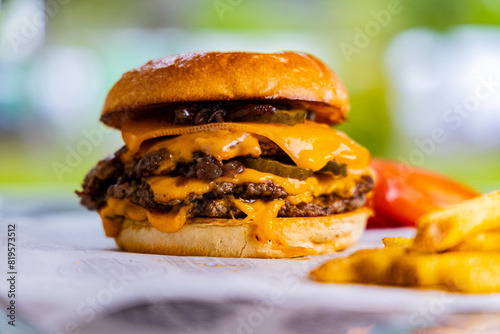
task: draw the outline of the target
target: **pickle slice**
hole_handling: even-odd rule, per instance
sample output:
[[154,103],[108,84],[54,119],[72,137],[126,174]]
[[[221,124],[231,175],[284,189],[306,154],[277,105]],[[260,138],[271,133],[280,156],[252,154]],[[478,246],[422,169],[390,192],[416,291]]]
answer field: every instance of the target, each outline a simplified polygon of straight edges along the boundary
[[334,175],[338,175],[347,176],[347,168],[346,164],[342,164],[340,165],[336,162],[332,160],[333,161],[330,161],[321,169],[317,172],[330,172],[334,174]]
[[245,158],[241,160],[245,167],[257,170],[263,172],[272,174],[283,177],[304,180],[313,175],[313,171],[309,169],[306,169],[286,164],[273,160],[262,158]]
[[305,109],[285,110],[281,110],[277,109],[274,113],[270,114],[251,114],[242,118],[241,121],[249,122],[266,123],[279,123],[288,125],[292,126],[298,123],[303,123],[307,117],[307,112]]
[[[315,173],[310,169],[306,169],[284,163],[274,160],[262,158],[243,158],[241,161],[245,167],[257,170],[263,172],[273,174],[278,176],[297,179],[304,180],[313,175]],[[317,172],[330,172],[335,175],[341,175],[345,177],[347,176],[347,168],[346,164],[339,164],[333,160],[330,161],[321,169]]]

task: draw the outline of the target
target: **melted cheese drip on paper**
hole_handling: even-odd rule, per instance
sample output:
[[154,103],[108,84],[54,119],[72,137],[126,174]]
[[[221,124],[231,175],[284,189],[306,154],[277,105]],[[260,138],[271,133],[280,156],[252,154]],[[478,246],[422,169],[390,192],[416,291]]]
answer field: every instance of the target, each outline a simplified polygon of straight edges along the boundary
[[[328,161],[334,160],[340,164],[344,163],[350,168],[358,169],[368,167],[369,159],[369,154],[367,150],[340,131],[334,130],[326,125],[308,121],[291,126],[280,124],[246,123],[215,123],[193,126],[182,126],[166,125],[157,119],[147,119],[139,121],[131,121],[125,122],[122,128],[122,137],[130,151],[137,152],[145,140],[166,136],[195,134],[206,137],[221,138],[217,131],[222,130],[261,135],[271,140],[287,153],[297,166],[317,171],[326,165]],[[189,150],[192,144],[184,139],[185,149]]]

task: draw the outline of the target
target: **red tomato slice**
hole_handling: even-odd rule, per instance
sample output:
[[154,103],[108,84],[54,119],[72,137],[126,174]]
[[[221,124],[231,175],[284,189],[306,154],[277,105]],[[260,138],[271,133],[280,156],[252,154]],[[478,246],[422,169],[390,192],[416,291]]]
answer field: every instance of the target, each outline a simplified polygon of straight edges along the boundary
[[369,218],[368,227],[384,227],[415,226],[415,222],[421,215],[445,206],[463,201],[481,195],[474,190],[457,182],[432,172],[404,164],[376,158],[372,158],[371,165],[377,175],[373,197],[370,199],[376,216]]

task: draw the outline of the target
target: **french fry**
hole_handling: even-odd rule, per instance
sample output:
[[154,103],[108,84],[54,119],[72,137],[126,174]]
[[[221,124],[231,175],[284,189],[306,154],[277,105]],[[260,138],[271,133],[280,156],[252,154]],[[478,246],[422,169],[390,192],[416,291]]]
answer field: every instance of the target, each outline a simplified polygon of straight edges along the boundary
[[382,248],[380,249],[371,249],[361,250],[347,257],[334,259],[328,261],[318,268],[312,271],[310,275],[314,278],[319,281],[334,283],[359,283],[382,284],[390,284],[388,273],[394,259],[402,255],[405,250],[398,248]]
[[310,273],[318,281],[334,283],[358,283],[429,288],[438,288],[465,293],[477,293],[500,292],[500,255],[475,252],[458,252],[438,254],[406,254],[401,251],[384,248],[363,250],[345,258],[332,259]]
[[363,250],[359,251],[359,257],[354,266],[354,270],[360,283],[377,284],[386,285],[391,283],[391,278],[389,274],[394,259],[402,256],[405,251],[403,248],[387,248],[367,250]]
[[411,249],[422,252],[441,252],[456,246],[462,242],[470,235],[496,229],[500,229],[500,191],[497,191],[454,205],[449,206],[441,210],[432,212],[421,217],[417,222],[417,233]]
[[394,247],[406,249],[410,247],[412,244],[414,239],[413,238],[401,237],[387,237],[382,239],[383,243],[386,248],[390,247]]
[[439,273],[436,271],[439,260],[437,255],[419,255],[407,254],[406,256],[402,256],[394,260],[390,269],[391,284],[399,286],[418,287],[426,286],[427,287],[440,285]]
[[500,257],[498,254],[476,253],[471,253],[466,252],[462,253],[447,253],[439,255],[443,258],[442,263],[438,264],[441,275],[441,282],[448,290],[469,293],[483,293],[500,292]]
[[325,263],[311,272],[309,275],[318,281],[336,283],[346,283],[357,282],[358,279],[352,265],[353,261],[351,257],[347,257],[343,258],[338,258],[330,260]]
[[391,269],[391,276],[395,278],[393,285],[423,287],[441,287],[447,290],[468,293],[475,293],[496,292],[500,291],[500,255],[475,252],[466,252],[460,253],[456,252],[454,253],[432,254],[411,254],[399,258],[395,260]]
[[461,243],[456,246],[451,248],[449,251],[454,252],[462,252],[466,251],[471,252],[477,251],[482,252],[500,252],[500,231],[492,231],[490,232],[480,233],[469,237]]
[[396,237],[383,239],[384,248],[361,250],[347,257],[330,260],[312,272],[311,276],[320,281],[336,283],[359,283],[429,288],[437,288],[465,293],[483,293],[500,292],[500,190],[423,216],[419,221],[417,227],[417,234],[415,238]]

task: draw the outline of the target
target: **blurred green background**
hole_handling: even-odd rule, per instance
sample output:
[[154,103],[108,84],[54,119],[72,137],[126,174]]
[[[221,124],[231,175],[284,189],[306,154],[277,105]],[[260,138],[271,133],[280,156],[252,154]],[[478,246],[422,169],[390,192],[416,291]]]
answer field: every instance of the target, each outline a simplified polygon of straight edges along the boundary
[[[124,72],[155,58],[177,53],[204,50],[278,51],[295,50],[312,53],[325,61],[338,73],[349,91],[352,107],[348,122],[339,128],[370,149],[373,155],[404,161],[446,174],[482,191],[500,188],[500,86],[500,10],[500,0],[384,1],[317,1],[229,0],[191,1],[49,0],[12,0],[0,2],[0,194],[30,196],[72,197],[71,190],[78,188],[85,174],[96,162],[122,145],[119,133],[99,126],[98,119],[107,91]],[[435,130],[443,134],[438,142],[432,137]]]

